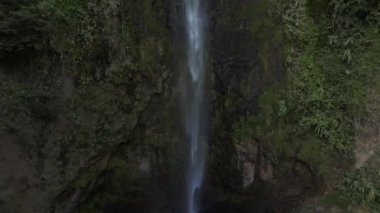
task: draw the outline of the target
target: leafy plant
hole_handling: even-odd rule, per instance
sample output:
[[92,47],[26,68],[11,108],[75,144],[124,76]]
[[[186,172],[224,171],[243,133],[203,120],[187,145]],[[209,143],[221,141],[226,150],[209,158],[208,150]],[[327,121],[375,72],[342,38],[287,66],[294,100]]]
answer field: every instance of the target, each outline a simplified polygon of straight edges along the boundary
[[339,30],[351,28],[363,23],[368,23],[373,21],[373,13],[378,10],[379,2],[376,0],[333,0],[330,2],[331,10],[331,14],[334,26]]
[[13,82],[6,79],[0,78],[0,129],[7,130],[21,130],[25,124],[49,123],[55,119],[56,107],[53,96],[50,92],[44,91],[36,87],[29,85]]
[[29,55],[43,49],[46,45],[46,36],[47,32],[46,25],[46,18],[43,11],[37,7],[37,0],[28,1],[22,0],[12,1],[14,0],[5,0],[0,2],[0,58],[5,58],[8,60],[17,57],[19,61],[21,56]]
[[[284,26],[283,30],[286,41],[288,80],[285,85],[280,85],[263,93],[259,99],[260,113],[243,117],[235,126],[234,138],[236,142],[242,142],[248,138],[262,141],[272,159],[276,160],[286,157],[295,157],[309,163],[317,172],[326,174],[327,165],[346,165],[351,158],[354,145],[355,129],[354,123],[356,118],[362,116],[363,103],[373,75],[379,65],[377,58],[380,52],[378,22],[373,18],[378,10],[378,3],[371,1],[333,1],[329,4],[325,1],[316,1],[290,0],[272,2],[272,7],[269,11],[273,18],[280,19]],[[317,23],[308,14],[316,8],[305,8],[319,4],[323,5],[326,9]],[[346,26],[344,19],[352,23]],[[325,17],[334,17],[332,21]],[[328,8],[336,8],[332,11]]]
[[374,210],[379,212],[380,208],[380,188],[379,175],[377,171],[364,168],[354,171],[348,172],[344,177],[341,183],[339,184],[338,189],[342,196],[350,198],[355,203]]

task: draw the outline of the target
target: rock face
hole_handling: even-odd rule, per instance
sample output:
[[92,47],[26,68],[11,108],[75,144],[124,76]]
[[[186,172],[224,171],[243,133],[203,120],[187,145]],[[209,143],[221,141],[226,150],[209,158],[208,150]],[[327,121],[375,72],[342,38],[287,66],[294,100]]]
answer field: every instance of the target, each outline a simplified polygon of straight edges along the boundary
[[211,34],[211,54],[213,59],[212,68],[214,77],[213,124],[213,135],[211,143],[209,185],[211,192],[214,188],[227,194],[231,193],[235,194],[253,186],[263,179],[267,180],[271,178],[271,166],[264,161],[263,152],[255,138],[243,137],[242,140],[234,138],[234,132],[241,118],[250,114],[257,113],[258,107],[258,97],[268,87],[285,79],[284,59],[281,41],[276,40],[276,28],[267,23],[270,18],[266,15],[268,1],[243,1],[212,1],[211,6],[212,21]]
[[[73,5],[53,3],[41,6],[41,11],[31,9],[30,13],[36,12],[49,15],[50,19],[40,21],[46,24],[50,43],[43,49],[39,49],[32,60],[21,63],[24,58],[11,55],[16,63],[7,63],[0,61],[0,159],[0,212],[123,212],[127,208],[134,212],[161,212],[170,211],[172,207],[167,204],[173,197],[171,188],[180,182],[177,177],[181,167],[181,152],[178,148],[178,129],[176,124],[179,120],[176,111],[178,89],[176,87],[177,74],[174,68],[173,55],[174,45],[170,43],[173,33],[171,18],[173,2],[147,0],[135,2],[116,0],[114,1],[90,1]],[[0,58],[5,60],[7,55],[0,48]],[[54,24],[53,30],[47,27]]]
[[[52,212],[62,213],[81,212],[149,212],[177,213],[183,207],[185,147],[181,140],[179,101],[178,68],[182,68],[184,56],[182,43],[185,30],[181,15],[183,0],[100,0],[76,1],[35,0],[31,1],[4,1],[11,6],[4,11],[4,3],[0,1],[0,212],[12,213],[35,212],[39,213]],[[286,45],[276,19],[270,15],[271,4],[284,1],[264,0],[209,0],[209,48],[208,67],[211,71],[210,89],[211,123],[209,153],[202,202],[203,212],[290,212],[296,204],[315,192],[321,183],[316,179],[315,169],[306,162],[310,158],[319,164],[320,142],[313,137],[297,138],[293,150],[278,148],[292,153],[280,160],[268,155],[275,144],[265,137],[257,138],[253,131],[257,121],[248,119],[260,113],[259,98],[271,88],[285,82],[287,77],[285,64],[294,58],[285,58]],[[356,168],[362,168],[369,164],[376,170],[379,166],[379,99],[377,90],[370,91],[367,109],[370,116],[357,124],[357,129],[362,130],[356,136],[357,145],[355,150]],[[284,33],[300,33],[302,45],[307,42],[298,22],[305,18],[296,11],[306,1],[300,0],[291,7],[274,9],[287,10],[286,19],[294,31]],[[309,10],[317,26],[321,10],[327,10],[328,1],[307,1],[315,10]],[[287,104],[273,96],[280,109],[280,114],[286,111]],[[332,85],[315,83],[322,95]],[[329,209],[318,205],[311,205],[312,212]],[[311,83],[315,82],[311,75],[315,70],[305,73]],[[268,138],[282,137],[280,129],[273,129],[280,134]],[[21,32],[20,37],[12,36],[11,32]],[[312,33],[318,28],[307,29]],[[298,158],[302,154],[305,160]]]
[[242,180],[243,188],[247,188],[253,184],[255,178],[256,166],[259,162],[258,161],[258,145],[255,143],[248,143],[241,146],[240,146],[236,148],[238,156],[239,169],[242,173]]
[[[177,207],[168,205],[169,200],[180,205],[179,190],[182,177],[183,147],[178,141],[179,129],[177,124],[179,120],[176,62],[182,47],[171,41],[175,38],[180,42],[184,30],[180,24],[181,1],[152,0],[130,1],[113,0],[109,1],[90,1],[67,10],[72,5],[48,5],[39,12],[53,17],[58,11],[62,16],[40,22],[58,26],[53,29],[48,28],[50,44],[25,65],[2,68],[1,74],[0,83],[2,117],[0,121],[1,133],[0,168],[2,184],[0,190],[0,211],[11,212],[50,212],[99,211],[118,212],[125,207],[140,212],[159,212],[172,211]],[[213,79],[212,85],[213,129],[207,183],[206,187],[212,191],[217,188],[222,189],[215,199],[225,194],[239,192],[254,186],[259,179],[265,179],[263,169],[270,166],[264,162],[258,143],[253,138],[246,138],[247,143],[237,143],[231,134],[240,116],[257,111],[257,98],[266,87],[284,78],[283,57],[281,53],[282,46],[280,42],[272,42],[275,35],[266,29],[261,9],[265,9],[265,1],[210,1],[210,54]],[[259,9],[247,13],[246,7]],[[61,26],[62,19],[71,24]]]
[[255,178],[259,178],[259,181],[269,182],[273,181],[273,167],[268,159],[264,158],[264,152],[261,148],[260,144],[256,141],[251,141],[249,142],[245,141],[235,146],[236,152],[238,157],[237,160],[237,167],[238,167],[242,177],[242,186],[244,190],[252,186],[255,182]]
[[364,166],[367,162],[374,154],[380,150],[380,109],[379,94],[374,89],[369,91],[369,100],[367,101],[366,110],[368,114],[367,118],[360,122],[357,127],[359,129],[359,133],[356,138],[355,161],[355,167],[358,169]]
[[[181,63],[181,49],[180,42],[184,31],[180,17],[182,1],[153,0],[129,1],[116,0],[102,1],[79,2],[76,6],[51,3],[41,6],[38,12],[52,18],[48,20],[41,19],[41,24],[54,25],[53,30],[47,27],[49,43],[45,48],[33,50],[38,54],[22,66],[15,66],[23,59],[12,55],[17,63],[7,63],[0,76],[1,110],[0,131],[0,169],[2,184],[0,188],[0,211],[11,212],[63,212],[86,211],[122,212],[125,208],[138,212],[175,212],[176,207],[167,203],[181,203],[180,192],[183,170],[183,146],[179,142],[178,90],[176,69]],[[212,74],[212,137],[206,191],[215,194],[214,201],[224,196],[241,192],[257,186],[257,182],[271,179],[271,165],[266,162],[258,142],[251,138],[244,138],[244,143],[236,140],[232,134],[240,117],[257,111],[257,98],[267,86],[283,80],[285,76],[281,43],[276,38],[275,31],[266,27],[266,0],[251,1],[240,0],[236,1],[210,1],[210,67]]]

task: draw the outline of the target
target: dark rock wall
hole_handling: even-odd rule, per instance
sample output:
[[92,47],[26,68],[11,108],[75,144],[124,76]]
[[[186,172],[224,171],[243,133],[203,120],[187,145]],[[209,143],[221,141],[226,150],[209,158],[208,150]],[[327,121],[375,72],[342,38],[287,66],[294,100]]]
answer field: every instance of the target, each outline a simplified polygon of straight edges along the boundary
[[[183,11],[183,0],[75,0],[71,2],[51,0],[35,0],[27,4],[23,1],[0,2],[0,6],[8,5],[9,12],[0,7],[0,32],[0,212],[179,212],[183,203],[186,146],[181,139],[180,72],[185,66]],[[274,141],[264,141],[267,137],[255,138],[251,133],[238,138],[237,131],[243,129],[240,125],[253,129],[249,119],[260,114],[259,97],[271,88],[286,84],[289,46],[285,33],[297,34],[303,26],[297,24],[307,16],[302,9],[302,16],[292,9],[306,8],[303,1],[292,2],[267,0],[208,0],[207,4],[209,17],[208,26],[208,64],[210,71],[209,91],[210,117],[210,138],[208,162],[203,194],[202,207],[205,212],[287,212],[318,183],[310,166],[296,157],[289,157],[273,166],[267,155]],[[284,14],[271,14],[280,11],[287,11],[291,16],[287,23],[277,19]],[[284,23],[296,25],[294,32],[284,31]],[[21,34],[4,46],[13,31]],[[24,25],[33,26],[33,32],[22,31]],[[295,49],[300,48],[296,54],[303,55],[302,48],[294,41]],[[313,21],[321,11],[310,11]],[[274,5],[286,7],[274,12]],[[327,11],[326,1],[321,1],[322,8]],[[306,43],[308,38],[297,38]]]
[[[271,21],[266,12],[268,6],[266,1],[225,1],[221,2],[217,1],[212,1],[211,51],[212,59],[212,70],[214,83],[213,88],[213,133],[211,155],[211,168],[213,164],[214,157],[225,162],[223,163],[215,163],[215,168],[211,169],[211,176],[213,172],[218,171],[218,165],[222,167],[233,168],[237,163],[237,155],[235,146],[232,140],[232,134],[235,123],[242,117],[254,113],[258,113],[258,97],[265,89],[274,84],[283,82],[285,78],[283,47],[282,41],[276,38],[276,28]],[[234,171],[221,177],[226,179],[220,181],[225,185],[235,185],[234,188],[240,184],[229,179],[228,174],[232,175],[232,179],[240,177],[234,177]],[[230,158],[225,158],[225,156],[230,156]],[[221,173],[224,168],[220,168]]]
[[26,63],[6,63],[4,56],[0,64],[5,66],[0,71],[1,108],[0,133],[0,212],[123,212],[128,208],[132,212],[160,212],[171,211],[173,203],[178,200],[173,194],[179,191],[174,187],[179,185],[182,156],[178,146],[178,124],[177,75],[175,60],[175,45],[171,42],[174,29],[172,7],[172,2],[151,0],[131,1],[78,1],[62,4],[52,1],[40,6],[41,13],[49,14],[50,19],[44,20],[49,42],[46,47],[36,50],[39,54],[27,60],[22,56],[13,59]]
[[[0,210],[7,212],[78,212],[122,212],[125,208],[133,212],[174,212],[181,204],[185,146],[179,138],[180,131],[178,70],[183,69],[183,46],[182,1],[150,0],[129,1],[115,0],[110,1],[76,1],[65,5],[52,1],[30,11],[43,15],[38,20],[38,26],[47,26],[42,31],[45,36],[35,42],[43,44],[42,48],[25,49],[21,55],[2,52],[0,87],[2,104],[0,167],[2,184],[0,188]],[[266,87],[284,79],[282,45],[266,13],[266,1],[242,1],[209,1],[209,64],[211,72],[210,97],[212,123],[210,139],[210,151],[205,193],[213,195],[206,201],[212,204],[224,196],[239,193],[243,188],[243,166],[248,165],[250,173],[256,170],[257,153],[239,149],[234,143],[231,135],[235,124],[242,116],[257,112],[257,98]],[[258,146],[252,139],[252,147]],[[10,57],[15,63],[7,62]]]

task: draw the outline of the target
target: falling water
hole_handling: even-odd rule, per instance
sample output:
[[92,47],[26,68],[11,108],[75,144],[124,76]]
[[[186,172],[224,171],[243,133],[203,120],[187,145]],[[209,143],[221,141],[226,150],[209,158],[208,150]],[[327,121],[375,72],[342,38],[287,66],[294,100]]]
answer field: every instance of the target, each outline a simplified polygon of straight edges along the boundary
[[186,112],[185,121],[186,135],[190,145],[189,158],[189,168],[187,178],[187,213],[198,213],[198,202],[200,188],[203,180],[205,163],[206,149],[206,140],[204,124],[204,101],[205,93],[204,95],[206,73],[205,64],[205,19],[203,15],[202,0],[184,0],[185,6],[186,25],[187,33],[187,65],[188,79],[185,85],[186,92],[185,94]]

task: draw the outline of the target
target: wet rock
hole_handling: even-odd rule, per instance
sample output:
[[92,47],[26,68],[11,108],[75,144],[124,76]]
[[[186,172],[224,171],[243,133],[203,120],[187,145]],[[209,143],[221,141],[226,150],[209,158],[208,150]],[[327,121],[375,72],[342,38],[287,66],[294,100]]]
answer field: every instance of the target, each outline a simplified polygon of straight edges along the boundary
[[242,187],[245,188],[249,187],[254,181],[256,169],[256,164],[258,164],[258,144],[254,141],[250,142],[246,141],[247,142],[242,142],[241,144],[237,145],[236,149],[238,154],[238,164],[241,171],[242,179]]

